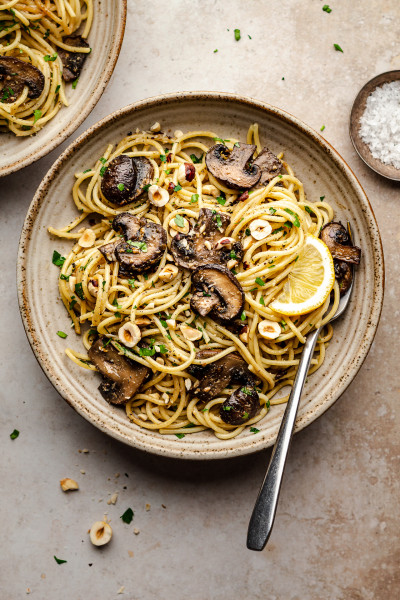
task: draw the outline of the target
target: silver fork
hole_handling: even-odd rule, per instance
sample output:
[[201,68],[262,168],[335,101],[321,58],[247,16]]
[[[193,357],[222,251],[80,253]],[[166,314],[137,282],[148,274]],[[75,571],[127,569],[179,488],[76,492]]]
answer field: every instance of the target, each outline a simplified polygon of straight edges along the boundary
[[[284,470],[296,420],[297,413],[301,396],[315,347],[321,328],[318,328],[307,336],[295,379],[272,453],[265,477],[255,504],[249,524],[247,539],[247,548],[259,551],[263,550],[270,536],[274,522]],[[329,322],[331,322],[340,317],[347,308],[353,287],[354,281],[354,267],[352,273],[353,277],[350,287],[341,298],[336,312]]]

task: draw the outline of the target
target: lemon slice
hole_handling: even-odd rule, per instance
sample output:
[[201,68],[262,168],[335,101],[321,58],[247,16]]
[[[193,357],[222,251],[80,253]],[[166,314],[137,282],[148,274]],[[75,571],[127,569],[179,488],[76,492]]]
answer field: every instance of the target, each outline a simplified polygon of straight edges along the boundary
[[325,301],[332,289],[335,281],[335,276],[333,260],[330,251],[323,241],[308,233],[305,238],[305,243],[281,293],[269,306],[272,310],[285,315],[301,315],[312,311],[321,306]]

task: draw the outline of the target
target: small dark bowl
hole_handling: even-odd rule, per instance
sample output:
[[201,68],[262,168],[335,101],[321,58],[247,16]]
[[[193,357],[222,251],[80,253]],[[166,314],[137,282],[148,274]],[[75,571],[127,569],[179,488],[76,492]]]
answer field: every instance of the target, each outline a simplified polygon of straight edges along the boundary
[[359,133],[360,125],[360,119],[365,110],[367,98],[376,88],[381,86],[385,83],[400,80],[400,70],[395,70],[378,75],[365,84],[358,94],[353,105],[350,118],[350,137],[356,151],[362,160],[373,170],[377,173],[389,179],[393,180],[400,181],[400,170],[392,165],[388,165],[376,158],[372,156],[371,152],[367,144],[361,138]]

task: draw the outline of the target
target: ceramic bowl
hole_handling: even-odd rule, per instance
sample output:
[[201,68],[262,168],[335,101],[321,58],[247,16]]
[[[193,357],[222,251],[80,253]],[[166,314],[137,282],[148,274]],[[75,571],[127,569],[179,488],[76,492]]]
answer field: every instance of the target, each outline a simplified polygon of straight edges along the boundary
[[375,172],[388,179],[396,181],[400,181],[400,169],[390,164],[386,164],[373,156],[368,145],[362,139],[360,135],[360,120],[365,111],[367,100],[371,93],[378,87],[380,87],[387,83],[400,80],[400,69],[380,74],[369,81],[365,84],[358,94],[353,104],[350,118],[349,133],[354,147],[360,158]]
[[[336,218],[351,222],[355,243],[362,248],[362,261],[357,273],[351,302],[344,317],[335,323],[334,337],[329,345],[323,366],[308,379],[302,399],[296,429],[301,430],[326,411],[345,390],[357,373],[370,348],[378,324],[383,298],[384,265],[380,237],[372,209],[362,188],[349,167],[335,150],[317,133],[296,118],[281,110],[258,101],[234,95],[206,92],[191,92],[166,95],[138,102],[114,113],[93,126],[66,149],[44,178],[32,201],[21,235],[18,264],[18,283],[20,308],[29,341],[43,370],[62,397],[83,416],[104,432],[126,443],[149,452],[172,457],[194,459],[212,459],[236,456],[257,451],[274,444],[284,408],[276,405],[257,426],[261,433],[254,434],[247,430],[233,440],[221,441],[209,432],[201,432],[179,439],[173,435],[163,435],[138,428],[128,420],[124,410],[109,405],[98,392],[99,378],[97,374],[80,368],[70,361],[63,351],[68,346],[82,352],[81,339],[69,329],[70,323],[58,294],[57,282],[59,271],[51,262],[53,250],[68,253],[71,244],[49,237],[47,226],[61,226],[75,218],[76,212],[71,196],[74,173],[92,166],[95,157],[101,157],[108,143],[115,143],[136,128],[147,129],[158,120],[164,130],[213,130],[222,138],[236,137],[245,141],[248,127],[252,122],[259,122],[262,141],[275,153],[282,151],[297,175],[304,183],[308,199],[312,202],[323,196],[334,206]],[[70,331],[67,341],[60,339],[56,334],[57,330]]]
[[88,39],[93,51],[85,63],[79,79],[79,83],[74,91],[69,84],[66,92],[71,104],[67,107],[62,107],[55,117],[42,129],[36,134],[30,137],[17,137],[11,133],[0,133],[0,177],[4,176],[17,171],[41,158],[54,149],[72,134],[86,118],[94,108],[104,91],[116,65],[122,43],[125,29],[127,5],[127,0],[94,0],[94,15],[93,24]]

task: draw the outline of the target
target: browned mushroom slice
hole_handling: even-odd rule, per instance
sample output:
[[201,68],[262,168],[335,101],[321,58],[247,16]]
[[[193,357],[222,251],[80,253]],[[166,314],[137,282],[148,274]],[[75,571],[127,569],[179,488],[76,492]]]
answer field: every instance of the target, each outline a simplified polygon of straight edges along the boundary
[[226,235],[224,233],[230,222],[230,218],[226,213],[222,213],[208,208],[202,208],[199,213],[199,217],[194,230],[187,234],[177,234],[173,239],[171,243],[171,249],[175,262],[181,267],[192,270],[201,265],[210,264],[226,264],[230,259],[234,255],[239,262],[243,259],[243,249],[240,242],[235,242],[228,247],[218,248],[218,242]]
[[134,201],[142,194],[146,185],[150,184],[153,176],[154,170],[152,165],[148,159],[144,157],[132,157],[122,154],[112,160],[107,167],[101,182],[101,192],[108,201],[120,206]]
[[[210,313],[214,317],[222,321],[232,321],[242,312],[244,301],[244,293],[238,281],[227,268],[216,264],[202,265],[195,270],[192,276],[192,282],[196,289],[191,299],[191,308],[203,316]],[[217,297],[218,303],[213,302],[215,296]],[[213,301],[209,301],[211,295]]]
[[261,170],[261,176],[256,186],[257,188],[266,186],[273,178],[280,174],[282,167],[282,163],[268,148],[264,147],[263,149],[254,161],[252,165],[258,165]]
[[206,165],[208,170],[212,175],[229,188],[237,190],[248,189],[256,185],[261,176],[261,170],[259,166],[250,163],[256,147],[255,145],[241,144],[234,146],[231,152],[224,144],[216,144],[207,151],[206,158]]
[[23,91],[25,86],[29,87],[28,94],[28,98],[33,99],[40,96],[44,88],[45,81],[43,73],[36,67],[25,61],[14,57],[6,56],[0,56],[0,102],[7,103],[13,103]]
[[[78,78],[88,55],[88,53],[76,52],[69,51],[59,48],[58,53],[61,59],[63,66],[63,72],[62,74],[63,78],[66,82],[70,82]],[[69,46],[77,48],[88,48],[90,47],[86,40],[80,35],[73,35],[62,38],[63,43]]]
[[230,397],[221,405],[220,412],[220,417],[225,423],[236,426],[242,425],[255,416],[260,409],[259,396],[256,390],[251,387],[242,387],[232,393]]
[[140,387],[145,381],[151,372],[149,368],[132,360],[120,354],[114,346],[105,338],[99,338],[90,348],[88,354],[89,358],[103,376],[103,381],[99,387],[99,391],[106,400],[113,404],[125,404],[136,394]]
[[347,262],[334,259],[334,263],[335,277],[337,279],[339,286],[341,296],[349,289],[353,278],[352,267]]
[[124,239],[111,242],[99,248],[100,251],[109,263],[118,260],[120,264],[120,274],[125,275],[129,275],[135,272],[143,272],[150,268],[160,260],[166,248],[167,240],[167,235],[165,230],[162,226],[144,218],[138,218],[128,213],[121,213],[114,218],[113,227],[116,231],[122,232]]
[[[247,362],[239,355],[235,353],[231,353],[212,363],[204,365],[192,364],[187,371],[200,381],[194,385],[193,394],[201,400],[207,401],[217,396],[223,391],[225,387],[231,383],[238,383],[247,384],[251,387],[254,387],[255,383],[254,375],[249,371]],[[203,350],[196,353],[196,360],[207,359],[221,352],[217,350]]]
[[361,255],[361,249],[352,245],[350,237],[344,226],[339,222],[331,222],[322,228],[320,236],[323,242],[328,246],[333,258],[355,264],[359,264]]

